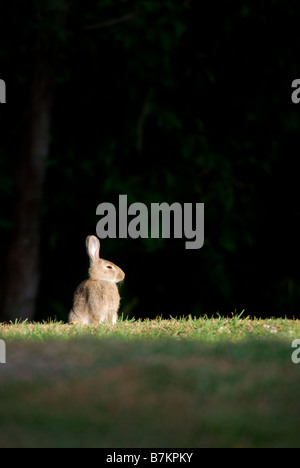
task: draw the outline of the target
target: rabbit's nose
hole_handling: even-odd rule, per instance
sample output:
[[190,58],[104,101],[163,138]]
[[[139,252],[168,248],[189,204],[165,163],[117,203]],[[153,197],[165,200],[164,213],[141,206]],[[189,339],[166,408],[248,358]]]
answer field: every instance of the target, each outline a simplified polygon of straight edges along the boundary
[[124,271],[120,272],[120,281],[123,281],[125,277],[125,273],[123,272]]

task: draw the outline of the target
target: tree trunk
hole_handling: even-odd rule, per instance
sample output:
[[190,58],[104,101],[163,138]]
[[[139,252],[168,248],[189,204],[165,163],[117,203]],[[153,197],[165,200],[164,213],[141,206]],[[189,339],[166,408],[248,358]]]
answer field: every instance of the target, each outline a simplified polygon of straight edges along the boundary
[[7,254],[7,263],[4,290],[4,303],[1,318],[6,320],[25,319],[32,320],[34,315],[40,274],[39,265],[40,237],[40,226],[43,189],[45,174],[45,163],[48,156],[50,143],[50,131],[51,111],[53,96],[53,74],[49,64],[41,65],[41,61],[35,71],[33,79],[30,110],[25,140],[20,150],[20,158],[18,163],[15,188],[16,194],[16,200],[13,218],[13,238]]
[[[13,219],[13,232],[11,244],[8,249],[4,285],[2,295],[2,311],[0,311],[0,320],[26,319],[30,320],[34,318],[40,275],[40,267],[39,263],[41,235],[40,231],[44,182],[46,169],[46,160],[49,155],[51,123],[51,111],[53,100],[56,58],[57,54],[62,43],[66,38],[66,20],[72,0],[60,0],[56,2],[36,3],[33,7],[34,22],[39,25],[31,50],[34,56],[34,70],[32,82],[28,120],[25,126],[25,137],[21,142],[15,182],[15,205]],[[27,57],[31,62],[33,57]]]

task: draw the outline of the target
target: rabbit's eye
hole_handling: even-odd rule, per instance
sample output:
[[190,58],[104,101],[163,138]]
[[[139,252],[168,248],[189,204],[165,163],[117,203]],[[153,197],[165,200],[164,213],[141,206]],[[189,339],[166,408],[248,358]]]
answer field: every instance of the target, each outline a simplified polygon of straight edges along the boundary
[[107,265],[106,268],[108,269],[112,269],[112,266],[111,265]]

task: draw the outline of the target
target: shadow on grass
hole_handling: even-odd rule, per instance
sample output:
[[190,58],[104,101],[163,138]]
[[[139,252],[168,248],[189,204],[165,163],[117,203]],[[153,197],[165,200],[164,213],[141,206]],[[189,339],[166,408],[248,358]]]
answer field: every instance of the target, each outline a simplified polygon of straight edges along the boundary
[[300,367],[291,362],[291,343],[276,339],[269,340],[255,339],[234,343],[228,341],[215,343],[199,342],[191,340],[167,339],[150,341],[138,340],[131,341],[83,337],[74,339],[44,341],[8,341],[7,346],[7,365],[0,365],[0,447],[135,447],[163,448],[226,447],[299,447],[299,424],[300,404],[297,396],[300,383]]

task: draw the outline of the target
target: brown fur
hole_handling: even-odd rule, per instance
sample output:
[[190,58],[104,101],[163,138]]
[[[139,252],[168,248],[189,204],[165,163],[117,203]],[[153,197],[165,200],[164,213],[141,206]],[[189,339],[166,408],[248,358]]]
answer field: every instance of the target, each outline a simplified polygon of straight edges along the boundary
[[86,241],[87,245],[87,250],[90,260],[89,279],[80,284],[77,288],[74,295],[73,307],[69,315],[69,323],[76,323],[85,324],[114,323],[117,321],[117,316],[120,304],[120,297],[118,288],[116,283],[123,280],[125,276],[124,272],[114,264],[99,257],[100,249],[100,241],[94,236],[89,236]]

